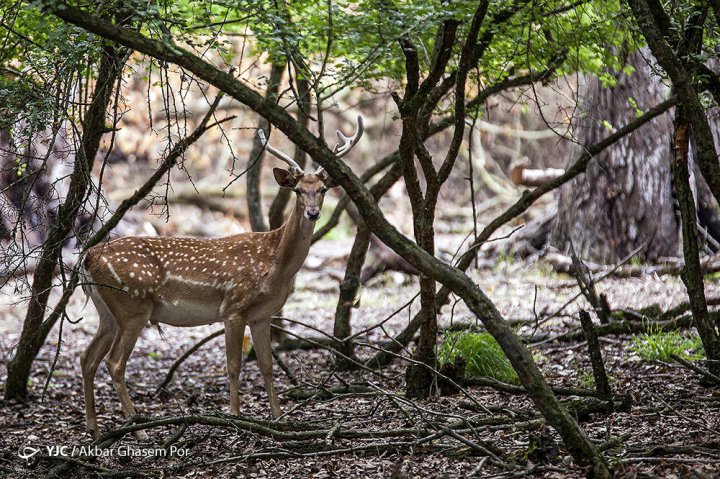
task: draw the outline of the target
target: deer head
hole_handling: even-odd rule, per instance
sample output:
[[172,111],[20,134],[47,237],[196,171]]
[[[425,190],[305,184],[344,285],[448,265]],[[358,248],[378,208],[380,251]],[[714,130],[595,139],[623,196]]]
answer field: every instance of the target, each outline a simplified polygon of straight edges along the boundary
[[[320,166],[314,173],[306,173],[291,157],[269,144],[263,130],[258,130],[258,136],[268,152],[289,165],[289,169],[274,168],[273,173],[276,181],[280,187],[292,189],[297,195],[297,205],[304,213],[304,217],[313,222],[319,219],[321,210],[326,192],[330,189],[339,186]],[[357,128],[355,134],[349,137],[338,130],[336,133],[339,140],[332,152],[339,158],[344,157],[357,143],[363,134],[364,128],[362,117],[358,115]]]

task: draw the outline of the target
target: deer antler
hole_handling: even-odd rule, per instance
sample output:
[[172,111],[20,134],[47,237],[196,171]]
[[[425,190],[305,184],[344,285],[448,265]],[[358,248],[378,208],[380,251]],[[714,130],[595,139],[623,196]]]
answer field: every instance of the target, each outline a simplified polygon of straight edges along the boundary
[[286,154],[271,145],[267,139],[265,133],[262,129],[258,129],[258,133],[257,134],[265,149],[276,157],[289,165],[291,172],[295,175],[300,174],[300,175],[304,174],[303,169],[291,158]]
[[[341,158],[348,154],[357,143],[364,133],[364,125],[362,116],[358,115],[357,122],[357,129],[354,135],[350,137],[346,136],[339,130],[336,131],[337,136],[340,141],[335,146],[333,149],[333,153],[339,158]],[[315,174],[319,174],[323,172],[324,168],[320,166]]]

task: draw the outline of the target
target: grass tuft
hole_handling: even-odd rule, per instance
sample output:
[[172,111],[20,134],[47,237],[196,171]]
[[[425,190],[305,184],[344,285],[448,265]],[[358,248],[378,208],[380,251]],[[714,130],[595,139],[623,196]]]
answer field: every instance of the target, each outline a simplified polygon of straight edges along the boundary
[[519,381],[516,373],[497,342],[489,333],[474,333],[461,331],[463,332],[449,332],[445,334],[445,340],[439,351],[439,360],[441,366],[447,363],[453,363],[457,356],[463,356],[466,361],[465,375],[468,377],[473,376],[484,376],[491,377],[504,382],[515,383]]
[[703,359],[705,356],[701,340],[697,334],[686,336],[677,331],[670,331],[664,332],[660,327],[651,328],[645,333],[633,335],[630,350],[633,351],[644,360],[649,361],[656,360],[668,362],[672,361],[671,355],[675,354],[680,357],[687,360],[692,360]]

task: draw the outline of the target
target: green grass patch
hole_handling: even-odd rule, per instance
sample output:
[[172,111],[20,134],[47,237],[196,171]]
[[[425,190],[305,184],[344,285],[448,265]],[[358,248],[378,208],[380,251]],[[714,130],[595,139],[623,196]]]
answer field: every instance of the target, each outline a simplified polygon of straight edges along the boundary
[[500,266],[502,264],[512,265],[514,263],[515,259],[514,255],[505,250],[501,250],[498,255],[497,257],[496,264],[496,268]]
[[596,385],[595,384],[595,379],[593,373],[588,371],[583,371],[580,376],[581,386],[586,389],[595,389]]
[[709,281],[716,282],[720,279],[720,272],[715,272],[711,273],[706,273],[704,276],[705,280]]
[[445,340],[439,351],[439,361],[441,366],[447,363],[453,363],[458,355],[466,359],[465,375],[469,377],[474,376],[484,376],[491,377],[504,382],[518,383],[518,377],[496,340],[488,333],[456,332],[447,332],[445,336]]
[[660,328],[651,329],[648,332],[636,335],[633,335],[630,350],[634,352],[643,359],[647,361],[657,360],[668,362],[672,361],[671,355],[676,355],[681,358],[688,360],[692,360],[703,359],[705,356],[701,340],[698,334],[684,335],[677,331],[664,331]]

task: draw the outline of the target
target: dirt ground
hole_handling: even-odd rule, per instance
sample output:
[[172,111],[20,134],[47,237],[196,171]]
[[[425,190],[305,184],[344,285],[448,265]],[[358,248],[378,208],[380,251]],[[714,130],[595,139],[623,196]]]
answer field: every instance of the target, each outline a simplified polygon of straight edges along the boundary
[[[531,402],[521,395],[502,393],[487,387],[469,386],[470,398],[462,394],[410,402],[403,400],[404,364],[400,361],[381,371],[382,377],[364,371],[336,372],[332,353],[319,349],[279,352],[280,357],[303,385],[337,386],[344,383],[369,385],[373,393],[341,394],[322,400],[295,400],[288,397],[293,385],[276,363],[275,376],[284,411],[291,411],[283,421],[315,423],[320,430],[338,424],[344,428],[362,430],[414,428],[460,420],[473,428],[466,438],[498,447],[509,469],[489,463],[468,446],[447,435],[415,447],[369,446],[362,452],[336,452],[363,444],[383,444],[383,439],[326,439],[328,455],[288,453],[286,445],[263,435],[201,425],[190,426],[174,444],[174,452],[162,458],[155,453],[178,429],[172,426],[151,429],[149,442],[139,442],[128,434],[112,446],[112,452],[92,462],[97,469],[75,468],[64,477],[96,477],[122,473],[140,477],[484,477],[583,477],[585,472],[573,464],[554,433],[537,422]],[[720,389],[700,387],[697,376],[674,364],[644,362],[628,349],[629,336],[606,336],[601,339],[613,391],[631,396],[631,410],[582,418],[582,426],[590,438],[600,444],[612,437],[623,438],[605,453],[621,477],[720,477]],[[58,360],[43,397],[43,387],[58,348],[57,328],[36,362],[31,388],[32,394],[25,404],[0,402],[0,476],[9,478],[44,477],[61,461],[42,457],[46,446],[87,446],[91,442],[84,430],[84,410],[78,357],[93,335],[98,315],[79,293],[70,304],[69,318],[78,324],[64,323]],[[164,396],[154,395],[172,362],[191,346],[221,326],[215,325],[189,329],[165,327],[161,336],[156,329],[146,328],[128,364],[128,381],[132,397],[141,415],[166,417],[229,411],[222,337],[211,341],[182,364]],[[555,312],[578,294],[569,277],[553,273],[545,263],[503,262],[471,273],[507,319],[527,321],[517,332],[527,335],[533,328],[533,317]],[[314,247],[283,315],[331,334],[337,285],[348,241]],[[684,301],[684,289],[678,277],[652,277],[604,280],[598,287],[615,309],[636,308],[657,303],[663,310]],[[365,287],[361,307],[352,319],[355,331],[372,325],[392,314],[415,295],[418,280],[387,272]],[[591,368],[584,343],[546,342],[531,348],[551,385],[581,387]],[[18,339],[24,310],[20,295],[6,288],[0,308],[0,376],[5,377],[7,362]],[[266,394],[255,361],[245,364],[240,383],[242,414],[253,419],[269,418]],[[104,364],[97,373],[96,388],[100,427],[104,431],[122,426],[125,421]],[[576,312],[587,305],[579,298],[561,311],[556,320],[541,325],[536,334],[557,333],[577,327]],[[460,303],[443,308],[442,324],[476,321]],[[386,323],[387,334],[398,334],[418,307],[417,301]],[[363,344],[377,345],[387,338],[378,330],[359,338],[358,356],[366,358],[375,351]],[[299,335],[318,339],[319,333],[293,322],[286,328]],[[708,282],[707,296],[720,297],[719,283]],[[21,459],[28,447],[42,449],[37,458]],[[88,460],[76,449],[72,458]],[[537,452],[528,451],[531,441]],[[488,409],[478,409],[473,400]]]

